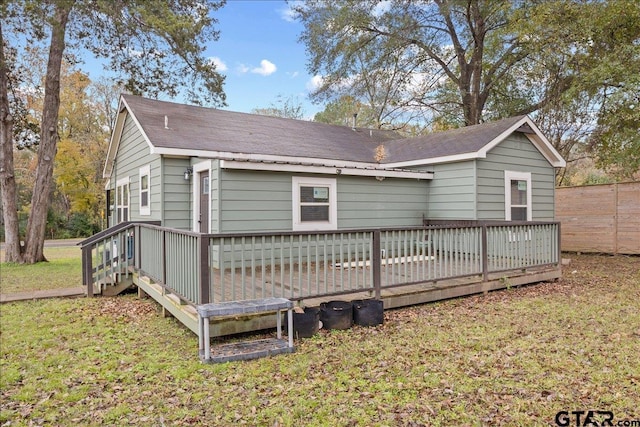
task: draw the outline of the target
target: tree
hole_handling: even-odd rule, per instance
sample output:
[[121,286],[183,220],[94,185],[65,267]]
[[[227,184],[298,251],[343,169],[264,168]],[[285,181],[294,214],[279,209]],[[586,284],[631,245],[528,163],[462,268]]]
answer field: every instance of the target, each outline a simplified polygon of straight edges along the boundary
[[[0,31],[3,53],[0,59],[0,108],[1,136],[0,178],[6,237],[6,261],[34,263],[45,260],[43,253],[44,234],[53,178],[53,165],[59,138],[60,75],[63,58],[68,51],[82,48],[110,61],[110,68],[118,71],[124,88],[133,93],[154,96],[164,93],[175,98],[181,91],[190,102],[224,105],[223,78],[215,69],[214,63],[203,57],[202,53],[208,41],[217,39],[218,34],[213,28],[214,21],[209,12],[217,10],[225,2],[190,0],[168,2],[161,0],[133,0],[117,2],[98,0],[81,2],[69,0],[18,0],[1,3],[0,10],[3,18]],[[10,93],[14,93],[20,81],[12,81],[8,74],[19,75],[7,60],[7,52],[14,50],[4,36],[9,33],[14,43],[39,43],[48,45],[42,113],[40,119],[38,161],[24,246],[21,245],[17,221],[15,183],[13,165],[14,115],[17,111],[11,109]]]
[[354,119],[357,127],[366,127],[373,128],[377,127],[375,112],[353,97],[348,95],[344,95],[339,98],[331,101],[326,104],[324,110],[315,114],[314,121],[345,126],[353,126]]
[[[640,79],[637,72],[640,68],[640,3],[630,0],[575,2],[567,1],[541,2],[518,29],[522,37],[528,34],[534,44],[537,34],[543,32],[548,42],[535,55],[535,61],[527,62],[520,73],[529,81],[528,86],[540,88],[550,95],[550,101],[536,112],[536,119],[541,128],[568,162],[569,167],[577,161],[583,169],[583,157],[591,157],[600,168],[608,170],[612,179],[630,179],[640,168],[640,112],[638,108],[640,88]],[[511,97],[519,92],[512,85],[508,92]]]
[[[493,87],[532,52],[527,40],[507,31],[527,16],[517,9],[526,6],[509,1],[493,1],[489,2],[441,0],[426,3],[403,0],[391,1],[387,9],[381,8],[378,1],[330,1],[316,0],[297,7],[296,11],[305,28],[301,38],[310,54],[310,71],[331,80],[360,79],[366,66],[354,75],[354,53],[364,51],[373,56],[364,63],[381,65],[377,69],[395,59],[399,65],[393,91],[388,90],[387,106],[393,104],[427,108],[436,113],[443,109],[462,111],[463,124],[470,125],[482,122],[485,105],[493,92]],[[527,104],[523,110],[532,110],[532,106]]]
[[[636,159],[638,130],[637,105],[637,71],[640,66],[640,3],[632,0],[586,1],[561,0],[538,2],[459,0],[437,0],[422,2],[407,0],[378,1],[316,0],[300,4],[295,9],[304,29],[301,38],[310,54],[309,69],[326,83],[313,95],[316,100],[349,95],[366,104],[362,88],[366,84],[389,96],[376,98],[389,109],[401,107],[400,112],[421,109],[434,128],[448,128],[529,113],[539,122],[544,133],[550,135],[554,146],[570,161],[586,153],[597,156],[600,164],[627,176],[637,167],[624,167],[619,163],[622,158]],[[395,70],[384,79],[366,79],[385,70]]]
[[298,99],[294,97],[285,97],[279,94],[275,103],[272,103],[270,107],[262,108],[254,108],[251,113],[255,114],[285,118],[297,119],[300,120],[304,118],[304,110],[302,105]]

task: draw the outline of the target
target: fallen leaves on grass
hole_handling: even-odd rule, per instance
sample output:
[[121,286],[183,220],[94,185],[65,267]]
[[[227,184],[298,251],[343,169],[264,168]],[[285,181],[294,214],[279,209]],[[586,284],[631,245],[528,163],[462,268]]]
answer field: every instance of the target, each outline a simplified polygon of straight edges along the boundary
[[0,393],[0,424],[23,425],[257,425],[274,426],[355,425],[433,426],[442,425],[550,425],[559,410],[601,409],[614,411],[616,419],[637,419],[640,399],[640,378],[637,372],[637,350],[640,343],[640,315],[636,307],[640,296],[640,257],[576,256],[562,280],[385,312],[385,324],[371,328],[356,327],[345,331],[322,331],[314,337],[296,342],[296,353],[253,361],[204,366],[198,361],[196,337],[174,320],[160,317],[156,303],[129,295],[121,297],[20,303],[3,306]]

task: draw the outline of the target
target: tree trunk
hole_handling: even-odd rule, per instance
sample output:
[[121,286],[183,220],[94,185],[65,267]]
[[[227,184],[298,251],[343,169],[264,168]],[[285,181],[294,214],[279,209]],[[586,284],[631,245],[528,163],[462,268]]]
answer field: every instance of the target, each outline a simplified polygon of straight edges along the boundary
[[23,257],[25,263],[34,263],[42,261],[46,261],[43,252],[47,214],[50,203],[50,196],[53,177],[53,164],[57,149],[58,135],[57,130],[60,99],[60,79],[62,58],[65,47],[65,33],[69,15],[73,6],[73,2],[62,1],[56,4],[51,27],[51,41],[47,66],[45,85],[45,92],[41,125],[40,130],[41,134],[36,175],[31,202],[31,210],[27,226],[25,248]]
[[1,21],[0,24],[0,188],[5,236],[5,262],[22,262],[22,256],[19,232],[19,225],[17,209],[17,191],[14,173],[13,152],[13,120],[10,110],[8,96],[8,74],[9,70],[4,53],[4,44]]

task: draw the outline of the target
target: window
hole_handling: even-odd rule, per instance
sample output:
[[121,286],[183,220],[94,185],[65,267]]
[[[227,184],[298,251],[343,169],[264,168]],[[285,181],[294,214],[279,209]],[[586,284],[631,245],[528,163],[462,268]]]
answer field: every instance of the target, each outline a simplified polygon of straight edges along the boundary
[[116,223],[120,223],[122,222],[129,221],[129,178],[127,177],[121,179],[117,181],[116,186]]
[[337,198],[336,179],[318,178],[292,177],[292,183],[293,205],[293,230],[332,230],[337,229]]
[[523,172],[505,171],[505,219],[508,221],[532,221],[532,201],[531,172]]
[[150,167],[151,166],[147,165],[139,169],[139,177],[140,181],[139,192],[139,205],[140,215],[151,215],[150,202]]

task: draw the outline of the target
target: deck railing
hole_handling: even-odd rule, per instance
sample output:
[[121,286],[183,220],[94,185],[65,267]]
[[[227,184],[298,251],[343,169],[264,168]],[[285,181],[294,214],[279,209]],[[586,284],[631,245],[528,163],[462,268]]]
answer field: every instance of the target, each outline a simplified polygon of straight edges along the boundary
[[[560,224],[555,222],[477,222],[466,224],[442,224],[408,228],[298,232],[278,232],[254,234],[203,234],[138,223],[120,227],[83,247],[84,283],[96,282],[112,273],[127,274],[132,267],[140,274],[148,277],[188,303],[195,304],[273,297],[282,297],[294,300],[361,292],[380,298],[382,289],[463,277],[478,276],[487,281],[492,273],[558,264],[560,260]],[[100,258],[99,268],[92,268],[92,259]],[[112,248],[118,248],[116,260],[110,255],[114,253]]]

